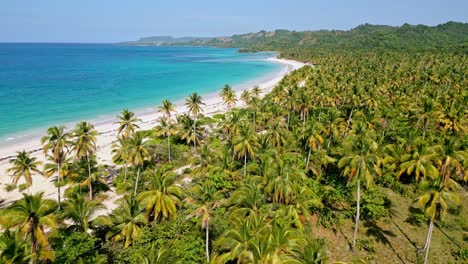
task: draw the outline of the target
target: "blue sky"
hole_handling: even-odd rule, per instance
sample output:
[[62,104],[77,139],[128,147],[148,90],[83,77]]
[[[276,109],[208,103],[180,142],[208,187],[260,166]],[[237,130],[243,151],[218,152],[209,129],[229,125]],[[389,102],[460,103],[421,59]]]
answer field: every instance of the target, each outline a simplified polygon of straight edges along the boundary
[[0,0],[0,42],[111,42],[133,40],[143,36],[160,35],[187,36],[216,36],[276,29],[306,30],[329,29],[349,29],[364,23],[395,25],[406,23],[435,25],[449,21],[468,22],[468,0],[462,0],[333,0],[189,0],[74,0]]

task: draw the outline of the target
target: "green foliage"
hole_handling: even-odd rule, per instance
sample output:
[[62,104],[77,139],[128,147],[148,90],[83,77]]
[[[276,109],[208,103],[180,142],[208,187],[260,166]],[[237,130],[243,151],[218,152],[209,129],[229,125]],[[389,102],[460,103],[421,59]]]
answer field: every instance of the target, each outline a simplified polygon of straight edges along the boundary
[[468,249],[466,248],[460,248],[462,249],[454,250],[452,251],[452,255],[454,256],[457,261],[464,262],[468,261]]
[[59,231],[58,235],[54,238],[52,244],[55,250],[56,258],[54,263],[67,264],[75,263],[92,264],[97,263],[97,259],[99,258],[98,253],[96,247],[98,240],[92,237],[85,233],[77,232]]
[[362,219],[369,221],[373,221],[381,219],[381,218],[389,216],[390,201],[382,191],[377,189],[373,189],[368,191],[363,195],[362,212]]
[[372,241],[369,239],[358,239],[357,244],[359,249],[367,251],[371,253],[376,253],[376,252],[373,241]]
[[162,263],[203,263],[204,259],[204,245],[203,236],[199,227],[192,221],[186,221],[183,216],[179,215],[173,221],[160,223],[151,227],[148,226],[143,228],[141,238],[129,247],[124,249],[120,248],[112,248],[112,253],[114,258],[117,263],[130,263],[150,251],[152,244],[157,248],[165,247],[166,251]]
[[9,184],[5,184],[4,189],[5,191],[10,192],[16,189],[17,188],[16,184],[11,183]]
[[413,225],[420,226],[421,226],[427,222],[428,218],[424,213],[423,211],[422,211],[418,208],[414,207],[410,207],[410,212],[411,212],[410,216],[405,221]]

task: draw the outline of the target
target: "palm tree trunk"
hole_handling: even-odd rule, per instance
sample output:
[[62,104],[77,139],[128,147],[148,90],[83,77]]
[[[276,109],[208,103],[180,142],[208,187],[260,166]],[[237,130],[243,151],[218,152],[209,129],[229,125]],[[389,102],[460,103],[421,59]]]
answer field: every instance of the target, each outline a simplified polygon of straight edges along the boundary
[[60,162],[57,163],[58,175],[57,183],[58,187],[58,208],[59,212],[61,208],[61,195],[60,180],[61,176],[60,178],[60,169],[61,165]]
[[90,177],[89,181],[90,179],[89,190],[89,196],[90,200],[93,200],[93,192],[92,181]]
[[305,169],[307,170],[309,164],[311,153],[311,148],[309,148],[308,156],[307,157]]
[[167,137],[168,143],[168,161],[171,162],[171,155],[170,140],[170,136]]
[[30,262],[31,263],[33,264],[35,262],[36,256],[34,256],[36,252],[37,247],[36,236],[35,238],[34,228],[33,231],[31,233],[31,254],[32,254]]
[[327,145],[327,151],[329,149],[331,141],[332,141],[332,138],[333,134],[330,134],[329,141]]
[[350,114],[348,118],[345,131],[345,135],[346,135],[349,127],[349,125],[351,121],[354,108],[353,106],[350,113]]
[[196,116],[194,119],[193,133],[194,135],[194,148],[196,152]]
[[355,227],[353,240],[352,245],[352,250],[354,253],[355,248],[357,235],[359,223],[360,213],[360,179],[358,176],[357,183],[357,207],[355,223]]
[[126,156],[125,161],[125,170],[124,179],[124,183],[126,182],[128,171],[128,159]]
[[206,229],[206,246],[205,244],[206,252],[207,262],[208,264],[210,260],[209,255],[209,229],[208,224],[205,229]]
[[256,111],[254,111],[253,114],[253,128],[255,132],[256,130]]
[[433,228],[434,224],[434,218],[431,218],[431,220],[429,228],[428,235],[426,243],[427,247],[426,246],[426,251],[425,255],[424,264],[428,264],[427,263],[429,252],[430,246],[432,235]]
[[91,201],[93,198],[93,193],[91,177],[91,170],[90,163],[89,154],[87,151],[87,155],[88,171],[88,176],[90,180],[89,195]]
[[134,192],[134,196],[136,196],[139,179],[140,171],[140,166],[138,166],[137,172],[137,176],[135,184]]

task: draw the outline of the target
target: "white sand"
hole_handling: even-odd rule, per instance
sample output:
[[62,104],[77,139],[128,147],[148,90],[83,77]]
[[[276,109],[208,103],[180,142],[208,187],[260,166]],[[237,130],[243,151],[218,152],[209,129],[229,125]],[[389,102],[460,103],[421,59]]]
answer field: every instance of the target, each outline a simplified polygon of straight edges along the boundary
[[[45,158],[40,146],[40,136],[11,146],[4,147],[0,149],[0,200],[4,198],[6,205],[22,197],[22,193],[17,190],[10,192],[6,192],[4,188],[6,184],[11,183],[11,177],[5,172],[10,166],[9,159],[17,154],[15,153],[22,150],[31,151],[33,156],[44,162]],[[101,134],[97,139],[97,155],[99,164],[112,164],[111,144],[117,139],[116,129],[119,125],[113,124],[116,120],[109,120],[105,122],[93,122],[96,128]],[[268,92],[286,75],[292,71],[302,67],[306,64],[296,61],[271,58],[269,60],[286,65],[282,71],[271,79],[258,85],[264,94]],[[44,198],[57,199],[57,189],[50,180],[38,175],[33,175],[33,183],[29,193],[44,192]],[[217,93],[212,94],[203,94],[203,102],[206,104],[204,108],[204,114],[208,116],[227,111],[227,107],[223,104],[221,99]],[[160,116],[155,107],[154,110],[141,114],[137,113],[138,117],[143,121],[138,124],[142,130],[150,129],[157,125],[157,121]],[[183,101],[175,102],[177,114],[180,114],[186,111]],[[109,201],[115,201],[116,197],[115,193],[111,191],[107,193],[109,196]],[[239,97],[242,89],[247,87],[233,87]],[[112,210],[116,206],[110,203],[106,203],[108,211]],[[25,182],[21,179],[18,183],[18,185]],[[242,106],[240,99],[237,106]],[[256,84],[253,82],[250,89]],[[62,188],[62,195],[65,188]]]

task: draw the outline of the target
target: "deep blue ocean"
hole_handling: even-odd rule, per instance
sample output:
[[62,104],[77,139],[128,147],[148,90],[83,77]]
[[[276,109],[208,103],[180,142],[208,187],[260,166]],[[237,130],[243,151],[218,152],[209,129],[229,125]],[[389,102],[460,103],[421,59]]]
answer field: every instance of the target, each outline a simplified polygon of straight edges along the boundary
[[109,44],[8,44],[0,44],[0,144],[15,137],[25,135],[36,129],[83,120],[99,120],[100,117],[117,115],[124,107],[136,111],[159,105],[162,99],[177,101],[183,99],[192,92],[203,94],[217,92],[225,83],[234,86],[277,73],[284,66],[264,60],[275,55],[274,53],[238,53],[236,49],[227,49],[203,47],[171,47],[121,46]]

